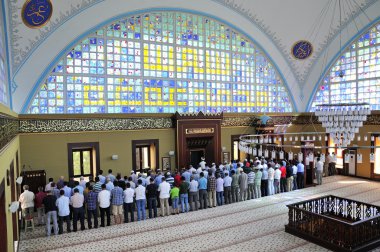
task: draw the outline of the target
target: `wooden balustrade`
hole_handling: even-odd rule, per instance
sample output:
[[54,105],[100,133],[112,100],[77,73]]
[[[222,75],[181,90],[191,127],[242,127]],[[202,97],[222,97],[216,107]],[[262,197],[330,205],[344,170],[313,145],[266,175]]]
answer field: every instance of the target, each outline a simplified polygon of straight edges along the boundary
[[330,249],[337,251],[367,251],[380,245],[380,207],[357,201],[330,195],[288,205],[289,213],[289,222],[285,227],[285,231]]

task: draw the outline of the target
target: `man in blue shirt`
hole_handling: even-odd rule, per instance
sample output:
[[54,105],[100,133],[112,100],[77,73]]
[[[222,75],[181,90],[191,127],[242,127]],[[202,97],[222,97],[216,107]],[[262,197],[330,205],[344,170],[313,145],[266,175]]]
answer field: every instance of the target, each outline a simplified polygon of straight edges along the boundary
[[97,207],[97,203],[98,193],[93,191],[93,186],[90,185],[89,187],[89,191],[87,195],[85,200],[87,204],[87,212],[88,228],[91,229],[92,229],[92,223],[91,219],[93,214],[94,220],[94,228],[98,228],[98,220]]
[[119,182],[115,180],[113,183],[114,187],[111,191],[111,195],[112,211],[115,220],[115,224],[121,224],[122,217],[123,211],[123,192],[122,188],[119,187]]
[[59,197],[56,201],[56,205],[58,208],[58,214],[59,224],[58,222],[59,230],[59,234],[62,234],[63,232],[63,221],[65,221],[67,225],[67,232],[70,233],[71,231],[71,224],[69,214],[70,216],[70,209],[69,207],[70,203],[70,199],[64,195],[66,191],[62,190],[60,192],[60,199]]
[[84,189],[80,184],[79,181],[75,181],[75,186],[72,190],[72,195],[74,195],[74,190],[77,189],[78,189],[79,193],[83,195]]
[[186,181],[190,183],[190,181],[191,173],[187,170],[183,170],[182,176],[186,177],[185,178],[185,182]]
[[207,180],[204,176],[204,174],[202,171],[200,174],[200,178],[198,182],[199,184],[199,191],[200,209],[206,209],[208,204],[207,203],[208,198],[207,189]]
[[304,164],[302,162],[298,162],[297,167],[297,185],[298,189],[300,189],[304,188]]

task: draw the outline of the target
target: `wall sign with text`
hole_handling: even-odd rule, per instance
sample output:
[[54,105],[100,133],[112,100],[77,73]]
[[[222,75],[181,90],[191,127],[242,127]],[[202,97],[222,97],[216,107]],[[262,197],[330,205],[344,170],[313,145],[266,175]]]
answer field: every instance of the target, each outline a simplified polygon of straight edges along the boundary
[[30,28],[39,28],[43,26],[50,20],[53,10],[52,4],[50,0],[27,0],[24,4],[21,13],[24,24]]

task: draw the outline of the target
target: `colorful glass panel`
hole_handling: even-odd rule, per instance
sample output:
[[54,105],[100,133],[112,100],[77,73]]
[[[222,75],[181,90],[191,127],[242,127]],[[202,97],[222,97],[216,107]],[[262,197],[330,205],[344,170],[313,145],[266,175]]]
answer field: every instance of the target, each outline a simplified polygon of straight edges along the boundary
[[163,11],[131,16],[112,23],[98,30],[76,45],[61,59],[38,91],[29,107],[28,113],[139,113],[210,112],[292,112],[292,105],[286,89],[271,62],[252,42],[243,35],[226,25],[208,17],[172,11]]
[[378,23],[363,34],[345,50],[334,64],[319,86],[312,102],[310,110],[315,112],[316,105],[332,103],[358,103],[365,102],[370,104],[372,110],[380,110],[380,24]]

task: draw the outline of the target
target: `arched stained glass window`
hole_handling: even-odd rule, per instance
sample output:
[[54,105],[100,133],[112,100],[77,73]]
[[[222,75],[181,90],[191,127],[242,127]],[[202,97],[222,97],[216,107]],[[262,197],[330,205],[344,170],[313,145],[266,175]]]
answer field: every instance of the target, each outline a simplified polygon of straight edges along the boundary
[[61,59],[43,83],[29,106],[28,113],[139,113],[210,112],[293,112],[293,105],[281,78],[268,58],[249,40],[226,25],[207,17],[185,13],[168,11],[150,13],[134,16],[109,24],[81,41]]
[[[1,23],[0,28],[0,103],[7,105],[8,103],[7,85],[6,78],[6,71],[5,67],[6,61],[6,54],[4,42],[5,38],[4,37],[3,26]],[[2,20],[2,17],[0,13],[0,20]],[[0,5],[0,9],[1,11],[1,7]]]
[[380,110],[380,23],[378,23],[361,36],[342,54],[325,77],[318,88],[311,106],[311,111],[315,111],[316,105],[330,103],[358,103],[365,102],[370,103],[372,110]]

